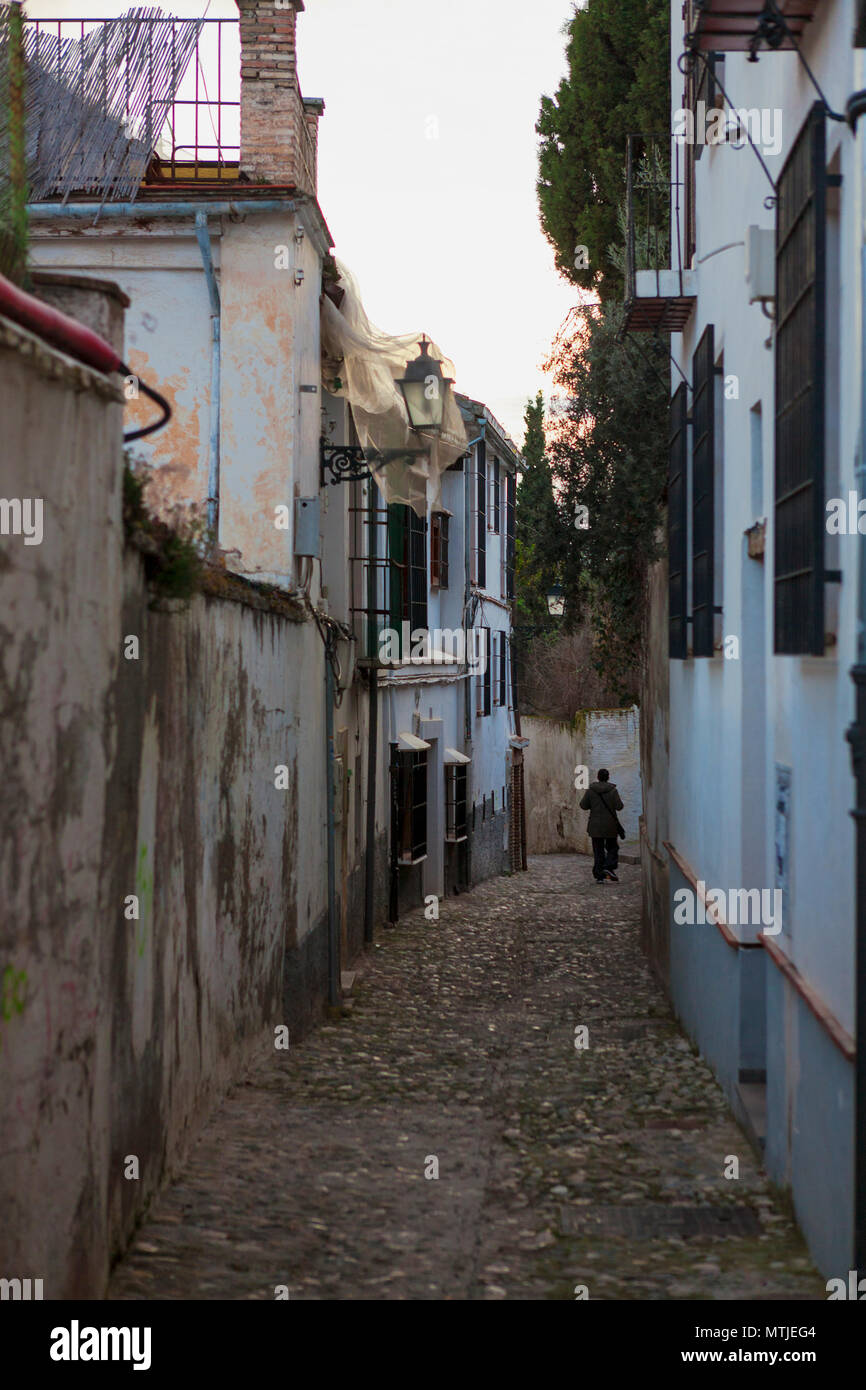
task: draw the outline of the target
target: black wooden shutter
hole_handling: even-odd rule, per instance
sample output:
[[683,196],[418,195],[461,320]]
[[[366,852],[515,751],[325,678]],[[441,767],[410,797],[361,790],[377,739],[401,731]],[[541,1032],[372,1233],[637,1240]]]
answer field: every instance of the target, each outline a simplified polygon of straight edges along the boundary
[[441,543],[441,519],[439,514],[434,512],[431,516],[430,529],[430,579],[431,587],[439,587]]
[[671,399],[668,482],[669,644],[669,657],[673,659],[686,659],[688,646],[687,617],[687,508],[688,414],[687,386],[684,381]]
[[443,513],[439,519],[439,586],[441,590],[447,590],[449,586],[449,555],[450,533],[450,517]]
[[486,587],[486,443],[482,439],[477,446],[476,461],[477,548],[476,583],[482,588]]
[[826,217],[826,142],[824,105],[817,101],[799,134],[778,180],[776,243],[775,460],[774,649],[777,654],[824,654],[825,422]]
[[482,629],[484,633],[484,643],[485,655],[482,690],[482,709],[483,715],[488,716],[491,712],[491,691],[492,687],[491,658],[491,630],[486,627]]
[[693,437],[692,460],[693,491],[692,506],[692,589],[693,653],[695,657],[711,657],[713,653],[714,623],[714,580],[715,396],[714,365],[714,326],[708,324],[693,356],[692,367],[693,399]]
[[499,669],[498,673],[499,685],[499,696],[498,701],[501,706],[505,706],[506,702],[507,641],[506,634],[502,631],[499,635]]
[[427,602],[428,582],[426,552],[426,519],[418,517],[412,509],[407,507],[406,512],[408,524],[409,553],[408,557],[409,609],[408,615],[412,631],[419,628],[427,629]]
[[515,495],[516,483],[514,474],[508,473],[505,482],[506,510],[505,524],[506,538],[506,582],[505,597],[510,600],[514,598],[515,529]]
[[500,530],[500,459],[494,458],[493,468],[492,505],[492,529],[495,534],[499,534]]

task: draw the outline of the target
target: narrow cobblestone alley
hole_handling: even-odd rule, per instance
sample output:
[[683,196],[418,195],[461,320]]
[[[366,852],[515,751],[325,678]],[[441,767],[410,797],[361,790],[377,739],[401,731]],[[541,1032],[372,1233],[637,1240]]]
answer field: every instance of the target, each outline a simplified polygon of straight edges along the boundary
[[[358,980],[352,1015],[326,1024],[289,1052],[270,1051],[211,1117],[180,1180],[161,1195],[110,1283],[110,1298],[273,1299],[277,1285],[288,1285],[290,1299],[574,1299],[576,1285],[585,1285],[590,1299],[824,1299],[825,1290],[789,1217],[772,1193],[707,1067],[691,1049],[648,971],[638,945],[639,868],[625,865],[618,885],[595,886],[585,857],[531,859],[528,874],[498,879],[442,904],[439,922],[427,922],[420,910],[381,935]],[[723,1177],[728,1155],[739,1156],[739,1181]],[[589,1028],[588,1049],[575,1050],[575,1027]],[[424,1178],[436,1157],[439,1180]]]

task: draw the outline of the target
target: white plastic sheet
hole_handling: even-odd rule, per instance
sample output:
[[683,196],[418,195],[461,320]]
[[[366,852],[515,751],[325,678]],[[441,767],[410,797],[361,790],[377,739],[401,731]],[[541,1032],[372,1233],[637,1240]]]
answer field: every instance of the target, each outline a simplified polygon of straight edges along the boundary
[[[366,315],[355,276],[338,260],[339,286],[344,292],[340,308],[326,295],[323,300],[322,315],[323,376],[327,390],[348,399],[360,444],[385,455],[405,449],[407,454],[373,464],[376,483],[386,503],[406,503],[420,516],[441,505],[441,476],[466,450],[468,440],[460,410],[451,387],[444,387],[443,425],[440,432],[413,432],[397,380],[404,376],[407,362],[420,354],[422,333],[391,335],[375,327]],[[440,362],[443,378],[455,378],[454,366],[432,341],[427,348],[430,357]]]

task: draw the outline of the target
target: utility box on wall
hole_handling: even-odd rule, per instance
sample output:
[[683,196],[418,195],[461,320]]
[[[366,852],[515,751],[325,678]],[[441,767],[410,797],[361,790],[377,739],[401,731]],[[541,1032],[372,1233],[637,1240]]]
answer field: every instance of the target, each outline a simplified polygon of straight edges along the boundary
[[745,266],[750,304],[760,301],[765,302],[775,298],[775,232],[771,229],[764,229],[754,225],[747,228],[745,243]]
[[319,558],[320,552],[320,502],[318,497],[295,499],[295,533],[294,552],[297,557]]

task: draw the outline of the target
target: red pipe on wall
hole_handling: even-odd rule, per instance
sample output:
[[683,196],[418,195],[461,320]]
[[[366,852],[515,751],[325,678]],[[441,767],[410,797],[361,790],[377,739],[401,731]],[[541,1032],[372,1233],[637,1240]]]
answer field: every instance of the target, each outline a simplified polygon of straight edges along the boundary
[[121,360],[110,345],[93,331],[49,305],[20,289],[0,274],[0,312],[21,326],[35,333],[60,350],[103,373],[109,373],[121,370]]
[[[20,289],[0,274],[0,314],[36,334],[53,346],[89,366],[106,374],[120,371],[126,378],[132,375],[110,344],[92,330],[44,302]],[[144,394],[156,403],[162,411],[162,418],[152,424],[124,433],[124,442],[128,443],[152,434],[163,427],[171,417],[171,407],[158,391],[139,380],[139,385]]]

